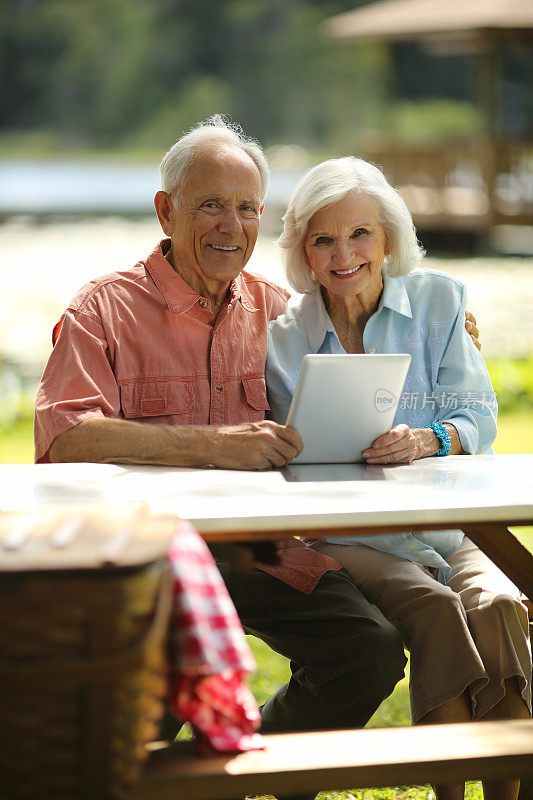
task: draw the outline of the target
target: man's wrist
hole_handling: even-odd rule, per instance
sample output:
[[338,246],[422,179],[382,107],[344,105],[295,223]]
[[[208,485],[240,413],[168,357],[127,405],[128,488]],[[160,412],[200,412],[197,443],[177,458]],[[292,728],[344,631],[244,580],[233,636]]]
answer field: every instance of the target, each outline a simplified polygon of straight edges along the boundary
[[182,426],[169,428],[172,440],[171,445],[174,456],[173,462],[188,467],[203,467],[214,465],[216,461],[216,452],[217,428],[205,426]]

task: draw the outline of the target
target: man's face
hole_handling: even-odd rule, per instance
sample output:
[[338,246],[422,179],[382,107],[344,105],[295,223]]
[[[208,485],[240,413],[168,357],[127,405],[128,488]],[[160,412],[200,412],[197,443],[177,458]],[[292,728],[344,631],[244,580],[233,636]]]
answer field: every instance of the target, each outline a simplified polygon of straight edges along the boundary
[[163,225],[165,232],[172,239],[172,250],[167,256],[180,275],[200,294],[219,292],[226,289],[230,281],[240,273],[251,256],[258,235],[261,206],[261,180],[259,171],[252,159],[239,148],[219,143],[206,147],[197,153],[172,204],[167,225]]

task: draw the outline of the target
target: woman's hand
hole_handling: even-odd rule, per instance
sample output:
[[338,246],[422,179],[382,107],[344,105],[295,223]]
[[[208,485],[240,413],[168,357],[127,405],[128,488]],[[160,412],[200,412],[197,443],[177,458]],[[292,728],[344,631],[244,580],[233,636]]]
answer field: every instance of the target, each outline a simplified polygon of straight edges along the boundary
[[[411,429],[405,424],[399,424],[375,440],[370,447],[363,451],[363,456],[368,464],[398,464],[409,463],[417,459],[436,455],[441,446],[440,440],[431,428],[419,428]],[[453,424],[446,422],[444,425],[450,437],[450,455],[464,453],[457,430]]]
[[432,430],[428,428],[420,429],[412,429],[405,424],[399,424],[375,440],[370,447],[363,452],[363,456],[368,464],[398,464],[409,463],[419,458],[432,455],[438,451],[440,444]]

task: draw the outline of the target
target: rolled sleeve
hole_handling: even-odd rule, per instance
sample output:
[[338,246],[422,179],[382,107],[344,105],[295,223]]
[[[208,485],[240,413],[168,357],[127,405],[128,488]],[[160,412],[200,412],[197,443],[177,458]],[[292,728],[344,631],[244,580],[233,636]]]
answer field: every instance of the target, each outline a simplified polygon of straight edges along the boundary
[[493,442],[497,433],[497,403],[486,366],[483,359],[465,329],[466,292],[464,287],[458,287],[458,310],[453,324],[448,342],[438,370],[437,382],[433,391],[434,396],[440,399],[437,415],[437,421],[451,423],[457,430],[464,451],[471,454],[485,451]]
[[118,387],[109,358],[108,346],[101,322],[95,315],[81,311],[68,310],[65,314],[59,335],[43,375],[36,399],[34,434],[35,444],[35,461],[41,461],[46,457],[52,443],[57,436],[88,418],[97,416],[117,418],[120,414],[120,400]]

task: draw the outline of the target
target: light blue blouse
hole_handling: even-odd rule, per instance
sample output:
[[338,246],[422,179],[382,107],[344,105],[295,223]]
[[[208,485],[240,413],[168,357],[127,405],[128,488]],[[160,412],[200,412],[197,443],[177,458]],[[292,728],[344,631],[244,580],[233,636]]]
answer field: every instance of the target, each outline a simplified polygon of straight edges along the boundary
[[[466,292],[463,283],[437,270],[416,269],[404,277],[392,278],[384,275],[384,287],[378,309],[367,322],[363,335],[364,353],[410,353],[412,358],[394,424],[404,423],[412,427],[426,427],[436,421],[452,423],[457,429],[463,450],[468,453],[490,452],[497,432],[496,422],[497,404],[485,363],[465,329]],[[291,303],[286,313],[270,323],[266,376],[271,419],[281,423],[285,422],[303,356],[309,353],[345,353],[325,308],[320,291],[318,290]],[[451,570],[445,559],[460,547],[463,536],[461,531],[426,531],[417,533],[374,537],[329,537],[325,541],[346,545],[356,542],[417,562],[437,571],[438,579],[445,584]]]

